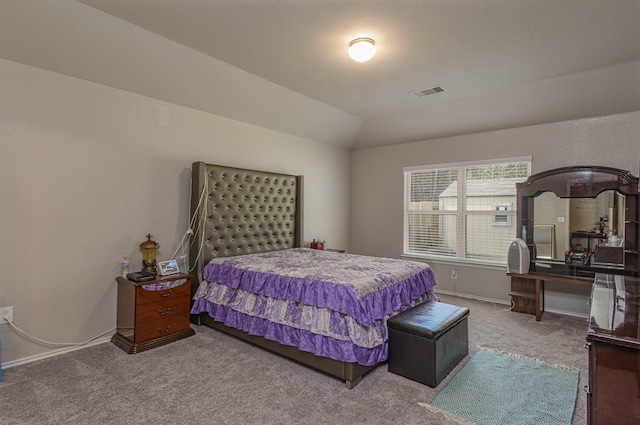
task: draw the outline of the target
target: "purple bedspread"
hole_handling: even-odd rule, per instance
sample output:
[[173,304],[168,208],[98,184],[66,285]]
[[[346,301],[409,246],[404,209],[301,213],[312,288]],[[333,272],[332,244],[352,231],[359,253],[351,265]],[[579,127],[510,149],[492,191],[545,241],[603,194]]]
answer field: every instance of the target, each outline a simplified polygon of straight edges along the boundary
[[[265,253],[214,259],[204,268],[205,281],[196,295],[192,313],[206,312],[213,318],[233,327],[320,355],[338,360],[371,365],[387,359],[386,319],[416,304],[427,300],[435,283],[432,271],[426,263],[362,256],[300,248]],[[271,318],[255,306],[269,304],[273,310],[281,316]],[[377,345],[362,343],[362,334],[371,334]],[[316,322],[312,327],[303,322],[312,315]],[[342,316],[346,318],[338,327],[333,318]],[[309,313],[309,306],[319,313]],[[321,324],[326,316],[326,330]],[[221,293],[220,287],[226,287]]]

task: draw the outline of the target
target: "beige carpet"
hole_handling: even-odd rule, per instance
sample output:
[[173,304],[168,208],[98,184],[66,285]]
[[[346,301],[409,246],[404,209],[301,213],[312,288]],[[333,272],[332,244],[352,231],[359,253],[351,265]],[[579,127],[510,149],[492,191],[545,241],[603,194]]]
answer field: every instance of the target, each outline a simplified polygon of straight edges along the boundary
[[[6,370],[0,385],[0,420],[2,424],[271,424],[427,424],[452,424],[440,414],[426,411],[417,402],[430,401],[451,377],[453,373],[435,390],[388,372],[386,364],[371,371],[355,389],[347,390],[342,382],[212,330],[196,327],[196,336],[140,354],[128,355],[110,343],[100,345]],[[545,313],[541,322],[535,322],[534,316],[510,312],[506,306],[441,295],[442,301],[470,308],[469,339],[471,352],[481,346],[502,350],[580,369],[580,389],[587,384],[587,352],[584,348],[587,322],[583,319]],[[573,425],[586,423],[586,404],[585,393],[579,389]]]

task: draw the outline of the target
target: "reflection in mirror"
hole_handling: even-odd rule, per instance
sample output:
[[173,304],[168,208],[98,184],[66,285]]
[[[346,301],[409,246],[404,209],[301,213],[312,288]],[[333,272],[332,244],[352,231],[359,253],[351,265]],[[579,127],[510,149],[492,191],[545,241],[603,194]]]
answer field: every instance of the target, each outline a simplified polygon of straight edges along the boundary
[[537,259],[552,259],[556,258],[556,246],[555,225],[535,224],[534,231],[534,242],[536,247]]
[[596,198],[559,198],[552,192],[543,192],[535,198],[534,209],[534,230],[533,239],[535,246],[536,258],[570,263],[595,264],[623,264],[624,196],[613,190],[602,191]]

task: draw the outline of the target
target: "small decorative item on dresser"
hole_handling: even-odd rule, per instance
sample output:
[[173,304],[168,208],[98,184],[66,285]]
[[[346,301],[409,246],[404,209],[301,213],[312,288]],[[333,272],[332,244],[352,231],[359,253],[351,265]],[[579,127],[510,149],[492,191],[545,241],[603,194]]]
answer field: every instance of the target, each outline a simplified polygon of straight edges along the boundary
[[142,254],[142,270],[149,272],[156,273],[157,269],[156,258],[157,249],[159,249],[160,245],[152,239],[152,234],[147,234],[147,240],[140,244],[140,250]]

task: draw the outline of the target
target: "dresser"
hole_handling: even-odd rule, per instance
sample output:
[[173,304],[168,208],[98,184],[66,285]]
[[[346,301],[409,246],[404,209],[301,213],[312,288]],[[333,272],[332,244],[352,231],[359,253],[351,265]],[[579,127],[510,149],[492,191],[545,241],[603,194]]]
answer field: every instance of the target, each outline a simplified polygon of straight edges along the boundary
[[116,278],[118,286],[117,315],[117,330],[112,339],[113,343],[128,353],[133,354],[167,344],[171,342],[191,336],[195,333],[189,326],[191,276],[187,274],[178,274],[143,282],[136,282],[120,277]]
[[618,275],[596,274],[591,297],[591,308],[587,338],[587,345],[589,352],[589,384],[587,388],[587,410],[588,424],[640,424],[640,279]]

